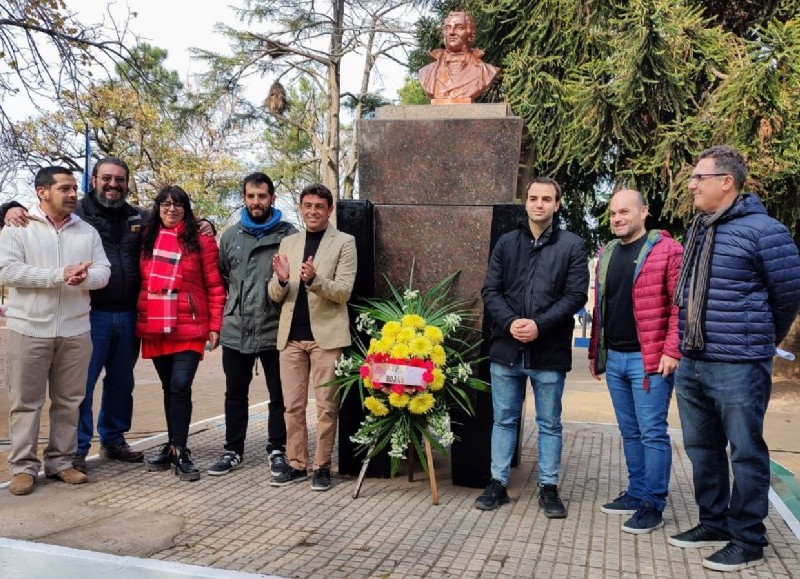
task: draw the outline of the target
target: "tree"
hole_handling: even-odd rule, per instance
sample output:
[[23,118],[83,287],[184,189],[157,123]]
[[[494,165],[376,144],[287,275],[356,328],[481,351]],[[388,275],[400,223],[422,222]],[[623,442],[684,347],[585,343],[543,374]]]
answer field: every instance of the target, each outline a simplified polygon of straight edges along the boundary
[[[128,18],[118,22],[108,15],[110,25],[85,26],[67,8],[64,0],[6,0],[0,4],[0,127],[6,129],[11,122],[4,104],[8,96],[21,92],[27,95],[32,103],[45,103],[58,98],[65,89],[75,93],[92,81],[97,69],[106,69],[111,63],[130,61],[130,54],[126,48]],[[130,67],[129,72],[134,73],[136,68]]]
[[692,206],[685,185],[695,154],[710,145],[724,142],[744,150],[752,173],[748,185],[763,197],[770,212],[797,230],[796,224],[800,215],[800,176],[793,170],[800,162],[800,39],[797,0],[787,0],[767,4],[743,0],[724,2],[692,0],[635,0],[613,3],[578,0],[465,0],[462,6],[474,15],[478,26],[476,45],[486,49],[486,60],[503,66],[501,95],[525,122],[524,173],[553,175],[565,185],[571,227],[587,229],[586,213],[601,218],[607,193],[622,186],[636,187],[647,196],[656,212],[656,225],[671,222],[671,229],[680,229]]
[[[232,112],[231,99],[220,99],[211,107],[195,108],[175,73],[163,68],[166,51],[147,45],[132,48],[133,64],[143,73],[132,81],[123,76],[125,69],[120,69],[120,76],[85,88],[78,93],[64,90],[59,110],[11,125],[16,139],[12,148],[17,164],[32,171],[44,164],[60,164],[77,171],[83,171],[84,141],[82,135],[88,128],[94,160],[111,155],[123,158],[131,168],[131,202],[144,202],[166,184],[179,184],[189,193],[202,215],[217,216],[226,215],[225,201],[236,189],[242,170],[238,157],[250,143]],[[146,90],[151,82],[161,87],[156,91]]]
[[[280,92],[284,85],[293,87],[302,79],[314,86],[314,91],[325,99],[322,107],[311,115],[290,115],[287,107],[266,107],[263,111],[272,121],[305,134],[317,158],[317,178],[338,196],[340,185],[341,144],[340,137],[342,99],[341,78],[342,62],[345,57],[360,57],[362,65],[359,90],[355,98],[354,117],[360,118],[369,93],[370,80],[379,59],[386,58],[403,61],[410,34],[400,19],[411,0],[364,0],[360,2],[301,0],[248,0],[239,12],[240,19],[247,24],[248,29],[242,30],[224,26],[218,28],[232,40],[233,56],[197,51],[212,67],[206,79],[216,88],[216,94],[242,95],[241,84],[245,76],[256,75],[273,79],[273,90]],[[344,172],[344,196],[351,196],[357,159],[352,155]],[[242,102],[243,110],[253,118],[259,118],[258,109],[252,103]],[[357,149],[357,134],[354,130],[352,149]]]

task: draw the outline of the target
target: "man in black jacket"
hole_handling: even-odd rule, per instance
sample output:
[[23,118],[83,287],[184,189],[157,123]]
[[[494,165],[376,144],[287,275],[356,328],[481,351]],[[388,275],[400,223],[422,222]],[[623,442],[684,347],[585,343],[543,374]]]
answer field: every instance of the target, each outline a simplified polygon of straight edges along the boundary
[[491,482],[475,502],[476,509],[492,510],[509,501],[507,491],[512,457],[516,446],[518,426],[521,415],[526,382],[530,379],[533,388],[538,429],[538,484],[540,489],[539,504],[547,518],[563,518],[567,515],[557,489],[562,445],[561,402],[566,373],[571,370],[574,315],[586,304],[589,279],[588,265],[583,239],[559,228],[554,216],[560,207],[561,193],[559,184],[548,177],[538,177],[529,185],[526,195],[527,220],[521,221],[517,229],[502,236],[493,250],[482,292],[486,313],[494,320],[489,349],[494,419],[491,446]]

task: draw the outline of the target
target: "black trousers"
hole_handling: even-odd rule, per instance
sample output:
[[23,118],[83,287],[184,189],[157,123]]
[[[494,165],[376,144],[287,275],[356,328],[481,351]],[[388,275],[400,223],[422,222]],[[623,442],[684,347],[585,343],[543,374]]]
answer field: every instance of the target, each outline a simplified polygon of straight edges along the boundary
[[192,409],[191,391],[194,378],[200,362],[201,356],[198,352],[190,351],[183,351],[172,354],[153,358],[153,363],[161,381],[164,400],[164,406],[170,444],[182,447],[187,445],[189,426],[191,421]]
[[266,448],[268,453],[274,451],[285,452],[286,440],[286,429],[284,417],[285,410],[280,376],[279,355],[277,349],[265,350],[257,353],[245,354],[227,347],[223,347],[222,362],[226,378],[225,406],[226,436],[225,449],[243,455],[249,415],[249,389],[253,374],[253,369],[258,358],[261,363],[269,397],[267,431],[268,429],[268,442]]

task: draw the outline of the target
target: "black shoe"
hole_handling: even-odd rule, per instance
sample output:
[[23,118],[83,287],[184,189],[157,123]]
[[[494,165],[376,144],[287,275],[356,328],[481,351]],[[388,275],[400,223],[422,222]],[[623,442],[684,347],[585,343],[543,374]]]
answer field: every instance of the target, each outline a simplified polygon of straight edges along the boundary
[[313,491],[328,491],[331,487],[331,474],[329,469],[323,467],[314,471],[311,487]]
[[508,503],[510,500],[505,486],[498,480],[492,479],[484,491],[474,502],[474,507],[481,510],[492,510],[497,509],[500,505]]
[[190,459],[191,451],[185,447],[171,446],[171,469],[174,474],[179,477],[179,480],[186,481],[195,481],[200,479],[200,472]]
[[653,508],[649,502],[644,502],[634,515],[622,525],[622,531],[633,534],[647,534],[664,526],[663,516],[661,512]]
[[155,456],[147,459],[146,463],[148,472],[159,472],[169,470],[171,463],[171,454],[170,450],[171,448],[169,443],[163,445]]
[[269,459],[271,471],[272,476],[277,476],[282,474],[287,471],[290,467],[287,461],[284,453],[280,452],[276,452],[269,455]]
[[736,543],[729,542],[725,547],[706,558],[702,560],[702,565],[709,569],[726,572],[733,572],[756,566],[764,563],[763,548],[753,549],[748,549]]
[[123,442],[113,447],[100,446],[100,455],[105,458],[124,462],[139,463],[144,460],[144,454],[131,448],[128,443],[123,441]]
[[566,509],[559,497],[557,485],[544,484],[540,489],[540,493],[538,501],[539,505],[547,518],[564,518],[567,516]]
[[722,547],[726,546],[731,537],[726,533],[721,533],[703,525],[704,524],[700,524],[695,527],[682,533],[669,537],[668,542],[674,546],[684,548],[699,548],[711,546],[718,547]]
[[72,456],[72,467],[76,470],[84,474],[87,474],[86,456],[75,453]]
[[307,472],[304,470],[295,469],[290,466],[285,472],[272,478],[270,484],[272,486],[279,487],[288,485],[308,478]]
[[641,505],[641,499],[631,496],[626,492],[622,492],[617,498],[612,501],[601,506],[600,511],[606,514],[619,515],[627,514],[631,515],[635,514]]
[[242,467],[243,460],[243,456],[233,451],[227,451],[222,454],[216,463],[210,467],[207,471],[209,475],[220,476]]

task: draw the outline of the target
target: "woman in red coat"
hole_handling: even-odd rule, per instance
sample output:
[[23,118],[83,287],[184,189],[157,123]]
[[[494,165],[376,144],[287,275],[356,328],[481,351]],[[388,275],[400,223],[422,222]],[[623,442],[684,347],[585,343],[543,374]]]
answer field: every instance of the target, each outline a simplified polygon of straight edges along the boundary
[[156,456],[147,461],[149,471],[162,471],[170,468],[182,480],[199,480],[200,473],[191,460],[187,442],[192,409],[191,386],[207,341],[213,350],[218,345],[225,295],[224,286],[217,267],[218,249],[215,239],[210,236],[199,235],[188,195],[179,186],[165,187],[156,197],[153,210],[145,230],[140,265],[142,282],[138,303],[137,335],[142,338],[142,358],[151,358],[162,384],[169,441]]

